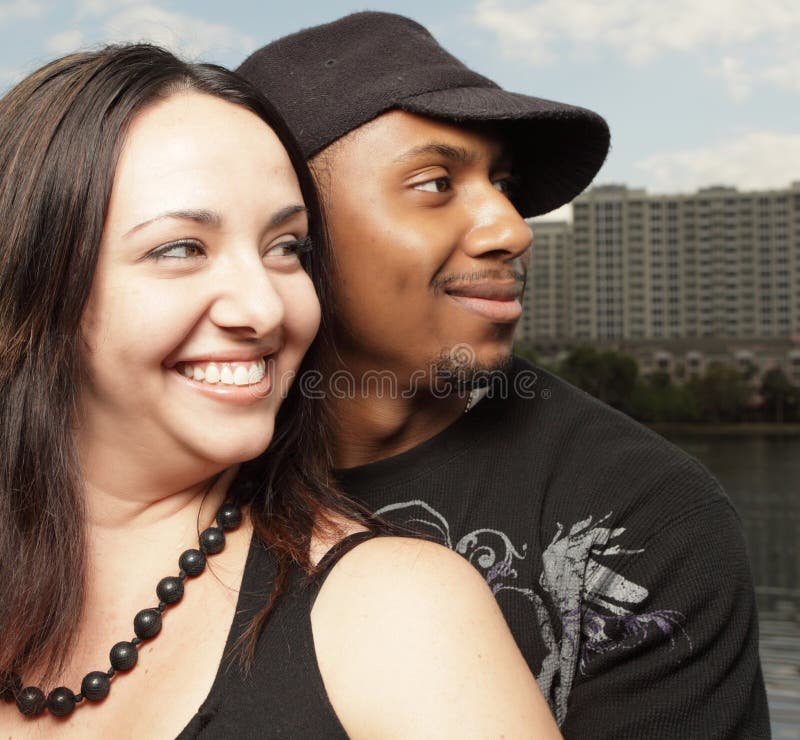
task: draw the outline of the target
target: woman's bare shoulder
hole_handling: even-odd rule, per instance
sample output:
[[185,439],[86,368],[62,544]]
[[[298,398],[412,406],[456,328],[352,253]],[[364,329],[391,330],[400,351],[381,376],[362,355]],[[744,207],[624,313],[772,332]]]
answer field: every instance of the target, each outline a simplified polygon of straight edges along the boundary
[[348,536],[361,532],[367,531],[367,527],[360,523],[339,515],[329,515],[324,521],[318,523],[311,538],[309,556],[311,564],[316,566],[333,547]]
[[336,564],[322,588],[311,616],[319,665],[331,702],[351,737],[419,736],[446,737],[458,730],[459,736],[559,737],[549,711],[489,589],[480,574],[462,557],[442,546],[423,540],[399,537],[375,537],[356,546]]

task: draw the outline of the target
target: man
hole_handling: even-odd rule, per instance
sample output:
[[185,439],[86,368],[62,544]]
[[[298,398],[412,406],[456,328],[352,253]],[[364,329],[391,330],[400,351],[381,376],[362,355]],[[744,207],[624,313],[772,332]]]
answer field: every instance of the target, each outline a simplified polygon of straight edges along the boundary
[[343,488],[382,515],[439,540],[466,556],[485,576],[564,733],[570,738],[768,737],[767,709],[758,656],[754,594],[738,519],[716,481],[692,459],[647,430],[553,376],[510,356],[532,233],[522,219],[565,204],[589,184],[605,158],[609,139],[605,122],[591,111],[504,91],[451,57],[420,25],[402,16],[368,11],[283,38],[254,53],[239,69],[282,110],[310,161],[328,215],[334,262],[333,328],[335,347],[326,357],[336,429],[332,445]]

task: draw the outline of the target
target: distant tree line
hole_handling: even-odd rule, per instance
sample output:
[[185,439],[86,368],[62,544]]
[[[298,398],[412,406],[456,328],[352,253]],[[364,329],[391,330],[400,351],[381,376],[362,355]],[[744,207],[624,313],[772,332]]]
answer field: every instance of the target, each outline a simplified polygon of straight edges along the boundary
[[667,372],[640,374],[636,360],[627,354],[611,351],[600,351],[588,346],[575,348],[557,367],[549,367],[538,362],[535,353],[524,347],[515,348],[518,354],[547,369],[594,396],[640,421],[649,423],[684,422],[728,423],[735,422],[785,422],[800,421],[800,387],[793,385],[780,368],[773,368],[765,373],[759,386],[753,387],[754,366],[743,370],[720,364],[710,364],[701,375],[694,374],[677,384]]

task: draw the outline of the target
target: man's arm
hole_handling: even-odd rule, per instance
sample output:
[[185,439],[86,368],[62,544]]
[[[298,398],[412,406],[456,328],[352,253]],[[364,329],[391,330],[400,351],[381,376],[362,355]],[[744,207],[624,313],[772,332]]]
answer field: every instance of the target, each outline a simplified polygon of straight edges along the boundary
[[598,608],[599,616],[596,620],[591,613],[583,615],[582,640],[583,658],[570,696],[563,733],[569,738],[677,738],[766,738],[770,737],[767,703],[758,654],[758,630],[754,589],[740,522],[715,480],[697,465],[693,481],[699,495],[686,496],[665,487],[663,496],[675,495],[674,501],[693,502],[660,523],[651,523],[651,534],[640,551],[625,562],[625,577],[647,589],[648,595],[629,616]]

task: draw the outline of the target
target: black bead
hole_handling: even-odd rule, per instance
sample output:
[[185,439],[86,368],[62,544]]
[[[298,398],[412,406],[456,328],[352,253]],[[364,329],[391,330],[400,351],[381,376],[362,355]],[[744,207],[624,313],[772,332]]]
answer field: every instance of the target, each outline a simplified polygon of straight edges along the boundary
[[15,701],[16,694],[22,689],[21,679],[17,674],[11,673],[12,674],[7,674],[0,678],[0,699],[9,703]]
[[16,701],[18,707],[21,713],[28,716],[32,716],[40,714],[45,709],[46,701],[44,694],[39,688],[31,686],[21,689],[17,696]]
[[216,516],[216,521],[223,530],[231,530],[235,529],[241,524],[242,518],[242,513],[238,506],[231,503],[225,503],[219,509]]
[[194,549],[188,549],[180,555],[179,566],[189,577],[196,577],[202,573],[206,564],[206,557],[200,550]]
[[225,536],[223,530],[217,527],[209,527],[200,534],[200,544],[203,551],[208,554],[214,554],[218,553],[224,548],[225,542]]
[[47,697],[46,704],[49,711],[55,716],[62,717],[69,715],[74,709],[76,701],[75,695],[68,687],[59,687],[52,690]]
[[174,604],[182,599],[184,592],[184,587],[182,579],[178,577],[169,576],[161,579],[157,586],[156,592],[159,599],[167,604]]
[[87,674],[83,679],[81,686],[81,692],[86,699],[93,702],[100,701],[106,697],[110,690],[110,680],[106,673],[101,671],[94,671]]
[[111,650],[109,655],[111,664],[113,669],[123,671],[129,670],[136,665],[138,658],[138,653],[136,648],[132,643],[125,641],[121,641],[114,645]]
[[134,631],[139,638],[145,639],[149,639],[156,636],[160,632],[162,625],[161,613],[157,609],[151,608],[141,610],[137,613],[134,619]]

